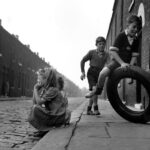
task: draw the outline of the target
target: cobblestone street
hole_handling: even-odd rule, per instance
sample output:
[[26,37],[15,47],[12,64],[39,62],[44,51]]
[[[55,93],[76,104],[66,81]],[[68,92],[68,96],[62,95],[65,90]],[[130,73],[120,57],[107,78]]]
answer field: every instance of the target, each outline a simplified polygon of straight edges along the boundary
[[[29,150],[41,139],[37,137],[34,137],[34,132],[36,132],[36,131],[32,126],[31,127],[27,121],[27,117],[29,113],[30,108],[32,104],[33,103],[29,100],[19,100],[15,101],[0,101],[0,150]],[[69,107],[71,110],[75,109],[78,105],[82,103],[83,100],[82,99],[78,99],[78,102],[77,100],[71,99],[69,102]]]
[[7,150],[11,149],[18,150],[27,150],[32,148],[35,143],[40,139],[38,138],[33,137],[33,134],[36,130],[29,125],[27,121],[27,117],[30,109],[30,107],[32,104],[32,102],[28,100],[24,100],[22,101],[4,101],[0,102],[0,121],[1,119],[0,126],[0,150]]

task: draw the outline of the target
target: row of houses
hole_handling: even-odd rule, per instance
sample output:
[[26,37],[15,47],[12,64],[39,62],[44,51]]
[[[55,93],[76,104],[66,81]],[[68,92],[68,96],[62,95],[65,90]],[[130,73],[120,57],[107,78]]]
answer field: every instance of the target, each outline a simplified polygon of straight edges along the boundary
[[16,35],[11,34],[5,30],[1,24],[0,25],[0,96],[17,96],[15,97],[22,96],[30,96],[32,95],[33,85],[35,84],[36,80],[36,72],[38,68],[41,68],[46,66],[50,66],[49,63],[45,62],[44,59],[40,58],[37,53],[32,52],[29,45],[25,45],[23,44],[19,41],[19,37]]
[[[0,21],[0,96],[18,97],[22,96],[29,97],[33,96],[32,95],[34,83],[35,85],[37,78],[36,72],[39,68],[50,67],[50,66],[49,62],[46,62],[44,58],[42,58],[36,53],[31,50],[29,45],[25,45],[19,40],[19,36],[12,34],[9,33],[2,25],[2,21]],[[64,78],[65,82],[65,87],[64,87],[69,97],[70,96],[76,97],[82,95],[82,92],[80,88],[74,83],[66,77],[59,72],[57,71],[58,75],[60,75]]]

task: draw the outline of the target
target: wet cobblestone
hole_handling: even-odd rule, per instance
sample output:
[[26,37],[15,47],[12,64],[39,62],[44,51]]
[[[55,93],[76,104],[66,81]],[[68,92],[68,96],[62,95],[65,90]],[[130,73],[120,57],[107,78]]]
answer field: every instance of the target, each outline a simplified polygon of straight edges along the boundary
[[34,132],[36,131],[32,126],[31,127],[27,121],[27,117],[31,107],[32,103],[30,100],[21,100],[19,101],[4,101],[0,102],[0,150],[29,150],[37,143],[40,138],[34,137]]
[[[27,119],[30,109],[32,105],[32,101],[30,100],[18,100],[16,101],[0,101],[0,150],[31,150],[32,148],[40,139],[39,137],[35,137],[34,134],[37,130],[32,127],[27,121]],[[79,99],[78,97],[78,100],[72,99],[70,100],[69,105],[69,109],[72,110],[74,109],[83,102],[83,99]]]

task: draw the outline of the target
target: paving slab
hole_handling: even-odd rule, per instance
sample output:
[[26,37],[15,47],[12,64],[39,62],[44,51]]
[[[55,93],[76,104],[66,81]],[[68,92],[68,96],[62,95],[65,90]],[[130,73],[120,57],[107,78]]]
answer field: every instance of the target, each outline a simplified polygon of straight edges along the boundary
[[118,150],[149,150],[150,148],[150,142],[149,144],[150,138],[150,126],[145,124],[135,124],[127,121],[122,118],[113,110],[108,101],[100,101],[99,103],[99,107],[101,111],[101,116],[89,116],[85,115],[85,112],[83,113],[82,118],[78,124],[75,134],[72,138],[70,144],[68,148],[68,150]]

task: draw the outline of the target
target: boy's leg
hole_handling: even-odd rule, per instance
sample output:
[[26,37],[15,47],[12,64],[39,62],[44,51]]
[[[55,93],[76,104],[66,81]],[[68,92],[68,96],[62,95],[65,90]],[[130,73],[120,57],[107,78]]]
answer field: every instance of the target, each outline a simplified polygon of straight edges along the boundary
[[106,77],[110,74],[110,69],[108,67],[104,67],[100,73],[98,79],[98,80],[96,88],[91,91],[91,92],[86,95],[86,98],[89,98],[96,94],[96,95],[100,95],[103,89],[103,88],[105,81]]
[[[94,78],[94,73],[92,69],[93,68],[89,68],[87,75],[87,77],[89,85],[89,89],[90,91],[94,89],[95,88],[97,87],[93,86],[96,84]],[[92,107],[93,103],[93,97],[90,97],[89,99],[89,103],[87,109],[87,115],[93,115]]]
[[98,96],[96,95],[94,95],[93,98],[94,111],[94,115],[100,115],[100,113],[98,107]]
[[87,109],[87,115],[93,115],[92,107],[93,103],[93,97],[92,97],[90,98],[89,99],[89,103]]
[[97,84],[96,89],[98,88],[102,88],[103,89],[106,77],[110,74],[110,69],[108,67],[104,67],[100,73],[99,75]]

